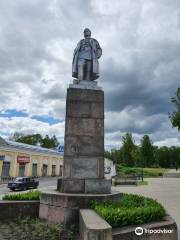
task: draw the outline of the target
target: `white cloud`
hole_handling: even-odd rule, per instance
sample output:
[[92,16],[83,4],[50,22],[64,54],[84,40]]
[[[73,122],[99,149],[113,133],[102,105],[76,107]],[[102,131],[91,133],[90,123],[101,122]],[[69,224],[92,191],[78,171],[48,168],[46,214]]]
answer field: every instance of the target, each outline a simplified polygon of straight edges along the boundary
[[154,144],[160,147],[165,146],[170,146],[168,147],[173,146],[179,146],[180,139],[178,138],[169,138],[167,139],[163,139],[165,140],[155,142]]
[[0,120],[0,124],[1,134],[7,137],[6,134],[7,130],[8,132],[8,133],[12,135],[13,133],[18,131],[25,134],[32,134],[39,133],[43,135],[43,136],[47,134],[51,136],[55,135],[59,137],[57,138],[63,139],[64,135],[64,122],[59,123],[51,125],[50,125],[47,123],[43,122],[27,117],[19,117],[7,118],[1,117]]
[[25,118],[15,118],[7,119],[0,117],[0,130],[4,130],[4,136],[8,133],[19,130],[19,123],[24,132],[38,131],[51,134],[55,133],[62,137],[63,126],[56,124],[52,126],[30,118],[34,115],[48,115],[63,120],[65,115],[65,101],[66,89],[71,81],[71,67],[73,51],[82,34],[84,28],[89,27],[92,31],[92,37],[97,38],[103,49],[103,53],[100,63],[101,76],[98,83],[103,86],[105,92],[106,126],[106,143],[117,145],[119,135],[127,131],[133,133],[138,142],[143,134],[149,134],[155,143],[163,143],[174,144],[179,141],[177,131],[171,128],[167,113],[174,108],[170,103],[170,98],[179,86],[180,44],[180,0],[114,0],[112,4],[109,0],[93,0],[89,1],[77,0],[60,1],[52,0],[13,1],[7,0],[0,3],[0,110],[13,109],[26,112],[29,116]]

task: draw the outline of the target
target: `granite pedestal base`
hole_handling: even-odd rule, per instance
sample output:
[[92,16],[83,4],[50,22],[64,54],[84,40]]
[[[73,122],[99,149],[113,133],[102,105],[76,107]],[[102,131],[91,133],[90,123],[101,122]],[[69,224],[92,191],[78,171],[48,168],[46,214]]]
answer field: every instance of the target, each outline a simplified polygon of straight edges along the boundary
[[110,194],[111,192],[111,179],[71,179],[66,178],[66,179],[59,178],[57,182],[57,189],[59,192],[68,193],[79,193],[96,194]]
[[63,223],[66,228],[72,224],[78,226],[79,224],[79,209],[85,209],[90,208],[91,202],[94,200],[103,202],[104,201],[119,201],[122,196],[122,193],[116,192],[114,192],[110,194],[77,194],[61,193],[54,190],[49,190],[42,192],[42,194],[40,202],[40,208],[39,217],[49,222],[56,223]]
[[87,89],[90,90],[102,90],[102,87],[99,87],[97,82],[96,81],[92,81],[82,80],[74,79],[73,82],[73,84],[70,84],[69,87],[70,88]]
[[111,185],[109,180],[104,179],[104,92],[97,86],[97,82],[87,81],[81,81],[70,85],[67,91],[66,106],[65,136],[64,151],[63,180],[59,180],[58,187],[58,191],[66,193],[110,193]]

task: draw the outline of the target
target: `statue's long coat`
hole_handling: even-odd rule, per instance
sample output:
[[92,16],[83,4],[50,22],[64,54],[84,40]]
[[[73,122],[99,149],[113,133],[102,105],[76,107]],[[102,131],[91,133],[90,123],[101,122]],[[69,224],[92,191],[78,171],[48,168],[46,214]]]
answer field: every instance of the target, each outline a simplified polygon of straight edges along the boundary
[[[101,56],[102,52],[102,51],[97,40],[92,38],[90,40],[91,48],[93,49],[91,50],[92,58],[92,71],[91,76],[93,81],[99,77],[99,67],[98,58]],[[78,78],[78,61],[79,57],[78,56],[81,45],[81,43],[83,40],[84,39],[80,40],[76,47],[74,51],[72,67],[72,76],[76,78]]]

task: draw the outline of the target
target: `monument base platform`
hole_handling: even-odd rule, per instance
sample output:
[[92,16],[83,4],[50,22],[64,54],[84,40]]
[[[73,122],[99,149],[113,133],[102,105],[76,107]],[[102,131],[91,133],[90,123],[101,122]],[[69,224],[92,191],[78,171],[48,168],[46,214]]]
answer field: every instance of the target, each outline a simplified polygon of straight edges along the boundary
[[96,81],[92,81],[82,80],[74,79],[73,82],[73,84],[69,84],[69,88],[74,88],[94,90],[102,90],[102,87],[98,86],[98,83]]
[[111,192],[111,179],[74,179],[69,178],[63,179],[64,178],[59,178],[57,182],[57,189],[59,192],[68,193],[76,193],[95,194],[110,194]]
[[90,206],[93,200],[102,202],[105,201],[112,201],[114,202],[119,201],[122,196],[122,193],[116,192],[115,192],[108,194],[79,194],[61,193],[55,190],[54,190],[48,189],[50,190],[43,191],[42,194],[40,202],[40,207],[39,216],[40,218],[49,222],[56,223],[63,223],[65,227],[72,225],[72,224],[78,226],[79,224],[79,209],[85,209],[90,208]]

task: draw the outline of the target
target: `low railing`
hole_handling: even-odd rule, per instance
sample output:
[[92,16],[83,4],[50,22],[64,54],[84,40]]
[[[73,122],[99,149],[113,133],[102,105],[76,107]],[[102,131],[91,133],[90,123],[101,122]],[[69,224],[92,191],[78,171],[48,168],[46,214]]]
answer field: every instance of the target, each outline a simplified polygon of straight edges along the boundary
[[129,175],[118,176],[114,177],[112,181],[113,183],[113,185],[128,184],[136,184],[137,181],[142,180],[143,180],[142,175],[140,174],[127,174]]

